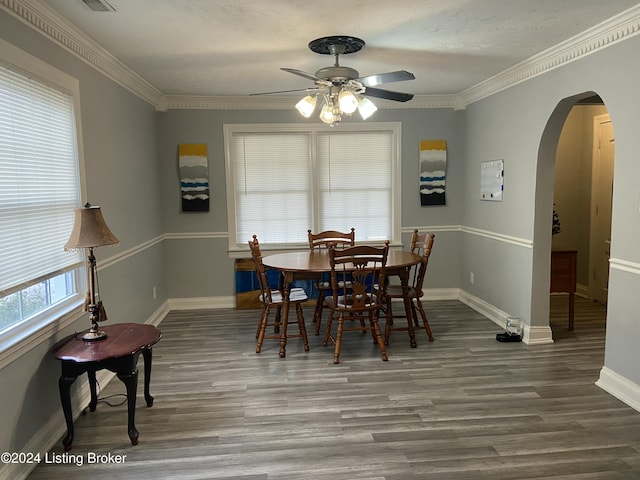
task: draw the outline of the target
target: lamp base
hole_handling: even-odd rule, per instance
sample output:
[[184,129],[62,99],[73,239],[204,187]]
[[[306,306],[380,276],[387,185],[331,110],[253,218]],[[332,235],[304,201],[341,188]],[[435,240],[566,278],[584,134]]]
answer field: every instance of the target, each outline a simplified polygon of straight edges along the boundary
[[82,339],[85,341],[90,341],[88,342],[103,340],[107,338],[107,336],[106,332],[98,330],[91,330],[82,335]]

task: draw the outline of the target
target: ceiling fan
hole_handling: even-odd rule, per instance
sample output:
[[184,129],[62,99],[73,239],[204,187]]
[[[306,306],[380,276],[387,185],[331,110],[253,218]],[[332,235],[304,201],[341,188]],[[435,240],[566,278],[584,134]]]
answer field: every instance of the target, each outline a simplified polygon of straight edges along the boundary
[[309,49],[316,53],[336,56],[334,66],[321,68],[314,75],[300,70],[289,68],[280,68],[284,71],[313,81],[315,86],[310,88],[259,93],[254,95],[258,95],[304,91],[309,93],[295,105],[303,116],[310,117],[319,101],[322,105],[319,118],[324,122],[333,125],[341,120],[341,114],[349,115],[357,110],[365,120],[378,109],[367,97],[372,97],[401,102],[406,102],[413,98],[412,94],[391,91],[374,87],[381,84],[416,79],[413,74],[405,70],[401,70],[361,77],[356,69],[339,65],[339,56],[359,51],[365,46],[365,42],[359,38],[348,36],[328,36],[311,41],[308,45]]

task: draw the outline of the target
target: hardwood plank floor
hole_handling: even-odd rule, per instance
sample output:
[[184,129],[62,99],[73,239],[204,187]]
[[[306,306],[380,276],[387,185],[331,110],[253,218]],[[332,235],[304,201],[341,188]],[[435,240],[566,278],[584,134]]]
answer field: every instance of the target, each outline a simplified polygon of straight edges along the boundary
[[[370,337],[353,332],[346,333],[340,365],[332,365],[332,347],[322,348],[320,337],[309,336],[311,351],[304,353],[300,338],[289,341],[286,359],[279,359],[277,341],[266,341],[261,354],[255,354],[255,330],[259,311],[218,310],[171,313],[160,325],[164,337],[154,348],[151,393],[156,397],[153,408],[145,407],[140,380],[136,425],[140,433],[140,445],[130,446],[126,432],[126,405],[112,407],[100,402],[97,411],[78,418],[72,453],[86,461],[83,466],[41,464],[30,474],[29,480],[142,478],[153,479],[291,480],[296,479],[358,480],[489,479],[619,480],[640,479],[640,414],[594,385],[603,364],[605,323],[603,306],[577,298],[575,332],[566,332],[566,297],[553,296],[551,318],[555,344],[534,346],[495,342],[498,326],[458,301],[425,302],[435,340],[428,344],[424,332],[418,333],[418,348],[410,349],[406,332],[393,332],[388,361],[383,363]],[[86,464],[87,453],[126,455],[124,464]],[[116,378],[99,396],[124,394],[124,386]],[[52,452],[63,452],[60,441]],[[311,310],[304,311],[310,326]],[[123,395],[109,400],[117,404]]]

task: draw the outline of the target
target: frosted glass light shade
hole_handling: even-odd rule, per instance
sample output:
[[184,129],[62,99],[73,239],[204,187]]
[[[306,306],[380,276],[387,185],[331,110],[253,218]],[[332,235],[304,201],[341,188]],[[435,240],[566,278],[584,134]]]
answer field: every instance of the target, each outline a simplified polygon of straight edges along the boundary
[[343,89],[339,94],[338,99],[340,110],[344,113],[348,114],[352,114],[358,107],[358,100],[355,95],[351,90]]
[[309,118],[312,114],[315,109],[317,100],[315,96],[308,95],[302,99],[296,104],[296,108],[305,118]]
[[367,119],[377,111],[377,106],[367,98],[362,98],[359,103],[357,108],[362,118],[365,120]]
[[325,103],[322,108],[319,116],[321,120],[325,123],[330,124],[335,123],[336,119],[333,113],[333,109],[331,105],[327,103]]

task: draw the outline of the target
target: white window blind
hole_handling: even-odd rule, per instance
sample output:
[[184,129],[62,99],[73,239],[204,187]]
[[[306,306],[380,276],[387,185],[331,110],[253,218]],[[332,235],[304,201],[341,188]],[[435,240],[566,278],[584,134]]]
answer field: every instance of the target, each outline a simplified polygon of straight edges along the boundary
[[319,168],[319,230],[331,230],[348,231],[353,227],[356,231],[356,239],[370,241],[392,239],[392,150],[393,140],[391,132],[349,133],[319,134],[317,153]]
[[308,134],[292,133],[245,133],[232,136],[232,156],[234,176],[235,202],[236,234],[239,242],[247,241],[256,233],[261,243],[287,244],[306,241],[308,228],[311,223],[311,190],[310,140]]
[[355,124],[329,130],[325,125],[284,124],[280,125],[225,125],[225,144],[227,156],[227,194],[231,250],[246,250],[246,242],[255,233],[263,245],[295,247],[307,245],[307,231],[335,230],[346,231],[355,228],[357,242],[397,241],[400,237],[399,219],[400,199],[399,190],[400,166],[398,146],[401,131],[397,124]]
[[74,209],[78,205],[79,193],[73,107],[72,96],[0,66],[0,297],[4,296],[72,268],[82,262],[82,252],[66,252],[62,249],[73,227]]

